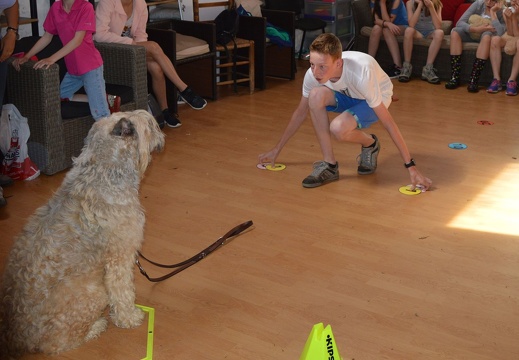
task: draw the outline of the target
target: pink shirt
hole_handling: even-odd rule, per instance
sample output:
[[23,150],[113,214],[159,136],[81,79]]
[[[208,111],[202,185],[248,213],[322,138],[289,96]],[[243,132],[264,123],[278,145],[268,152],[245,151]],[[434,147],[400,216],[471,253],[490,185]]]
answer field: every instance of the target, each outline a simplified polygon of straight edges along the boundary
[[132,44],[133,41],[138,42],[147,41],[148,37],[146,30],[146,26],[148,18],[148,11],[147,6],[144,0],[134,0],[133,5],[133,21],[130,33],[131,37],[125,37],[121,36],[128,18],[123,8],[120,0],[100,0],[96,7],[96,32],[94,36],[96,41],[100,42]]
[[61,1],[57,1],[52,5],[44,22],[43,27],[45,31],[53,35],[58,35],[64,45],[71,41],[77,31],[86,31],[85,36],[82,43],[75,49],[64,57],[65,64],[69,73],[77,76],[82,75],[102,65],[103,61],[99,52],[95,47],[93,40],[93,34],[95,31],[95,16],[92,4],[86,0],[75,0],[69,14],[64,10]]

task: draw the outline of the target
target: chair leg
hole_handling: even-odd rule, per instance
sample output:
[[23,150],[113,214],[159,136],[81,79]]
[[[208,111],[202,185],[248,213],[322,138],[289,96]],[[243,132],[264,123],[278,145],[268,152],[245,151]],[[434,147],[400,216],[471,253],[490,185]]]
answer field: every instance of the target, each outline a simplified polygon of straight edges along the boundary
[[254,41],[250,40],[249,53],[249,78],[250,94],[253,94],[255,89],[255,60]]
[[305,39],[306,31],[307,30],[303,30],[303,33],[300,47],[299,52],[298,59],[302,59],[302,52]]

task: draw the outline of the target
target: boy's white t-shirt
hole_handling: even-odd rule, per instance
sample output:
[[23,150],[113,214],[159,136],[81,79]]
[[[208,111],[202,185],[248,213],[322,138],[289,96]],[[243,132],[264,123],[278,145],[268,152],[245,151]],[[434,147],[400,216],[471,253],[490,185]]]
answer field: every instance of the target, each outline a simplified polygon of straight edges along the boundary
[[315,78],[310,67],[307,71],[304,78],[302,93],[304,97],[308,97],[311,89],[318,86],[324,86],[353,98],[366,100],[367,104],[372,108],[376,107],[382,103],[388,108],[392,101],[393,87],[391,80],[373,57],[365,53],[354,51],[345,51],[342,53],[343,65],[343,73],[339,80],[335,82],[328,81],[324,84],[320,84]]

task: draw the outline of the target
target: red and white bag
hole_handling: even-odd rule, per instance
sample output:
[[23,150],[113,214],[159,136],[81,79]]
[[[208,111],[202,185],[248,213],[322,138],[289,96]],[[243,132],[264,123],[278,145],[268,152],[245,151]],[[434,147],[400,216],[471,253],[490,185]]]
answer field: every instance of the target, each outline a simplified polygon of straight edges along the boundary
[[31,161],[28,155],[28,149],[27,144],[30,134],[27,118],[23,117],[18,110],[13,104],[5,104],[2,108],[0,119],[0,149],[4,156],[0,169],[0,173],[4,174],[15,180],[32,180],[36,178],[40,175],[40,171],[36,165]]

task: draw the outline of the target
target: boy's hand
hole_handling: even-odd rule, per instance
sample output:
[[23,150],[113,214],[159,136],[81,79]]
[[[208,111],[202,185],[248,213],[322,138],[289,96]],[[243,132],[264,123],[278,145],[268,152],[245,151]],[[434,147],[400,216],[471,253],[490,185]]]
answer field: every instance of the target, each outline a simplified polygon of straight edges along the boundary
[[411,190],[415,190],[417,186],[418,185],[422,185],[424,190],[428,190],[432,184],[432,181],[428,178],[422,175],[418,169],[417,170],[416,166],[413,166],[408,169],[410,173],[411,182],[412,186],[411,185]]
[[258,163],[260,164],[264,164],[269,163],[272,165],[270,166],[275,166],[275,161],[277,157],[279,152],[274,148],[268,152],[261,154],[258,157]]

